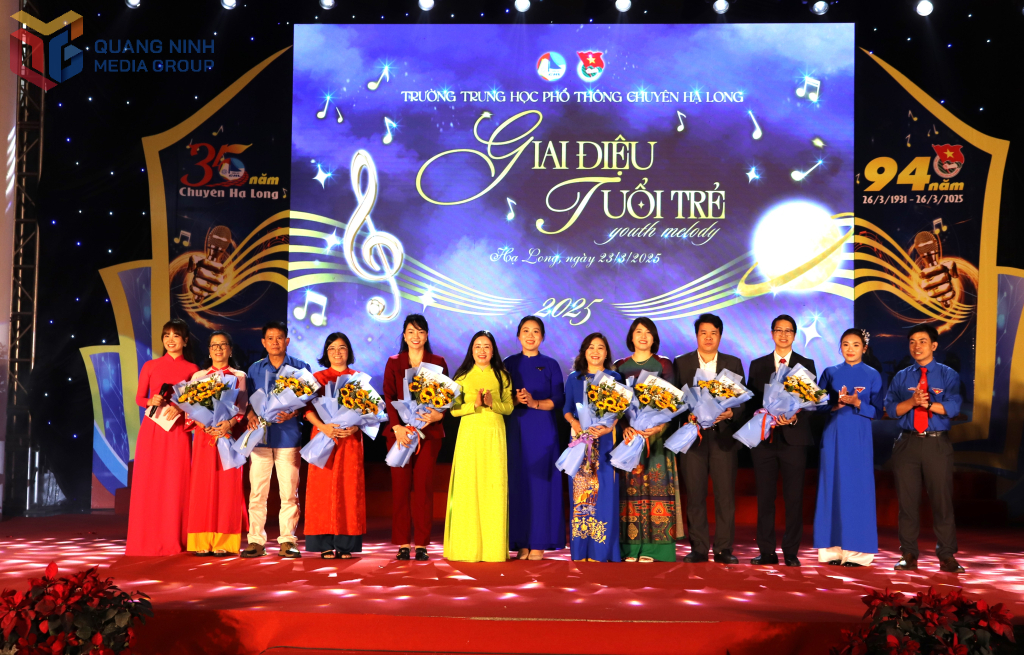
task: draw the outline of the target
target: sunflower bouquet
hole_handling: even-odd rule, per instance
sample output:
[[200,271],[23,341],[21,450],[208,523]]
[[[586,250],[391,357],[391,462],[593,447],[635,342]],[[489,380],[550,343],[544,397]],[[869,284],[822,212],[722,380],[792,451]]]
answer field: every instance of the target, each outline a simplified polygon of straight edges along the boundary
[[[342,376],[326,385],[324,395],[313,400],[312,405],[323,423],[336,425],[341,428],[357,427],[373,439],[377,436],[380,424],[387,421],[384,402],[370,385],[370,376],[364,373],[356,373]],[[300,450],[300,455],[309,463],[320,468],[324,468],[335,445],[334,439],[320,432],[305,446]]]
[[[643,431],[665,424],[689,408],[682,391],[650,371],[642,371],[633,383],[634,397],[627,411],[630,426],[636,430]],[[622,470],[631,471],[637,466],[643,451],[647,446],[647,440],[638,438],[628,443],[622,441],[611,453],[610,460],[612,465]]]
[[396,442],[389,451],[386,457],[386,463],[393,467],[404,467],[418,447],[420,432],[427,424],[422,417],[430,411],[443,412],[451,407],[461,392],[461,387],[443,373],[443,369],[439,366],[425,362],[416,367],[405,370],[402,400],[390,401],[405,425],[416,429],[411,435],[412,443],[405,447]]
[[715,377],[710,376],[701,369],[696,370],[692,388],[684,388],[684,399],[691,405],[690,414],[686,423],[673,434],[665,443],[665,447],[673,452],[686,453],[693,443],[702,438],[701,429],[713,426],[718,416],[729,409],[737,407],[753,397],[753,393],[743,385],[742,376],[726,369],[721,370]]
[[256,446],[265,439],[267,427],[280,415],[300,410],[313,400],[321,386],[310,371],[283,365],[275,377],[271,380],[269,371],[262,387],[253,393],[249,400],[250,404],[259,420],[259,425],[254,429],[248,430],[237,439],[233,447],[236,451],[248,456]]
[[240,411],[235,405],[239,392],[236,388],[237,378],[233,375],[225,376],[220,372],[216,372],[197,380],[184,381],[175,385],[173,389],[172,402],[182,410],[189,418],[205,427],[211,427],[238,414]]
[[568,448],[564,450],[556,462],[556,467],[573,478],[586,459],[596,457],[593,437],[589,433],[590,427],[609,427],[626,412],[633,398],[633,390],[605,373],[597,373],[593,379],[584,382],[584,402],[576,403],[577,413],[583,434],[573,436]]
[[814,375],[801,364],[794,367],[783,365],[771,376],[770,381],[765,387],[762,406],[747,423],[734,433],[734,438],[752,449],[769,437],[779,417],[792,418],[798,410],[828,404],[828,393],[817,386]]

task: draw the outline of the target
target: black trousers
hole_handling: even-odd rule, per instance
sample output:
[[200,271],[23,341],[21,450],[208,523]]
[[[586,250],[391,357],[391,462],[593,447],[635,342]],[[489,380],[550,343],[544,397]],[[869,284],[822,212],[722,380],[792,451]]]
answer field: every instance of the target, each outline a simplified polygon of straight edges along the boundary
[[922,479],[927,490],[933,513],[933,528],[937,541],[936,551],[940,559],[951,557],[957,552],[957,546],[952,496],[953,488],[952,482],[954,457],[952,444],[947,435],[935,437],[921,437],[910,435],[900,437],[894,444],[892,461],[899,507],[898,532],[903,554],[914,558],[920,556],[917,543],[920,529],[920,511]]
[[687,494],[687,513],[691,551],[700,554],[707,554],[711,544],[707,512],[708,477],[710,473],[714,493],[716,525],[714,548],[716,554],[733,548],[735,525],[735,492],[737,472],[737,442],[731,439],[729,448],[723,448],[718,441],[717,429],[702,429],[703,438],[684,455],[682,468]]
[[755,474],[758,508],[756,539],[761,555],[770,555],[776,552],[776,537],[775,526],[777,482],[781,472],[785,512],[785,529],[782,540],[782,551],[785,556],[797,556],[803,531],[802,501],[808,446],[786,444],[783,438],[777,436],[771,441],[764,441],[750,450]]

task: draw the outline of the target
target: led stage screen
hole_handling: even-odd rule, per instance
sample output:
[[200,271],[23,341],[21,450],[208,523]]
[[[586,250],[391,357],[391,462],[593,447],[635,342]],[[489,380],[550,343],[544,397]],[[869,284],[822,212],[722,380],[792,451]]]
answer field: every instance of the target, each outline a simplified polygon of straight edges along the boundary
[[854,31],[850,24],[758,25],[303,25],[295,27],[288,308],[294,354],[315,361],[328,332],[343,331],[352,338],[359,368],[377,376],[397,347],[403,316],[423,312],[430,322],[432,348],[457,366],[475,330],[492,330],[505,356],[516,351],[515,327],[523,314],[540,314],[548,325],[544,351],[567,365],[584,335],[598,330],[609,335],[615,357],[626,356],[625,332],[633,317],[650,316],[659,325],[663,355],[672,356],[694,349],[693,319],[702,312],[718,313],[726,321],[722,349],[748,361],[771,350],[769,323],[778,313],[792,314],[800,325],[795,348],[824,366],[840,360],[836,338],[853,323]]

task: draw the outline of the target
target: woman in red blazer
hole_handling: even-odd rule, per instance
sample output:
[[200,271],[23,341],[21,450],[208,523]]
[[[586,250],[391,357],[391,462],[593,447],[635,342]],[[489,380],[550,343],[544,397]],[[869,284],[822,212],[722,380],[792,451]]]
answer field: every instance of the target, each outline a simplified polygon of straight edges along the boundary
[[[401,468],[391,468],[393,499],[393,513],[392,543],[399,546],[396,560],[410,560],[410,547],[415,550],[415,559],[422,562],[429,559],[426,547],[430,542],[432,525],[433,487],[434,468],[444,434],[441,422],[443,414],[432,410],[427,418],[428,424],[422,430],[424,437],[409,464]],[[403,398],[404,372],[425,362],[442,367],[444,376],[450,375],[444,357],[432,354],[429,342],[428,322],[423,315],[411,314],[404,319],[400,353],[388,359],[384,373],[383,394],[389,419],[384,435],[389,449],[398,441],[404,445],[410,443],[409,433],[413,430],[403,423],[391,402]]]

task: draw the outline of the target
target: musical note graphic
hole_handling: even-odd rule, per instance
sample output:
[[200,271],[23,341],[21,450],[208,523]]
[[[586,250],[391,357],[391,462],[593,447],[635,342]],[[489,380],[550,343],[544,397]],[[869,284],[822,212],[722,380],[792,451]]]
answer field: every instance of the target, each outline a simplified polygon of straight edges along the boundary
[[312,303],[320,308],[320,313],[313,313],[309,314],[310,323],[314,326],[318,327],[322,327],[327,324],[326,314],[327,296],[311,290],[307,290],[304,307],[295,307],[293,311],[294,317],[299,320],[304,320],[307,316],[309,304]]
[[860,183],[860,173],[857,173],[855,177],[855,183],[859,185]]
[[[358,150],[353,156],[350,168],[350,179],[357,204],[346,226],[342,241],[342,249],[346,262],[353,273],[364,281],[375,283],[387,282],[393,302],[390,312],[384,299],[378,296],[371,297],[366,305],[368,314],[376,320],[391,321],[397,316],[401,308],[401,299],[396,279],[404,264],[404,248],[396,236],[375,230],[371,216],[378,194],[378,180],[376,168],[372,158],[366,150]],[[356,240],[365,226],[366,232],[360,244],[358,257],[356,251]],[[365,192],[362,187],[364,169],[366,173]]]
[[397,124],[386,116],[384,120],[387,131],[387,134],[383,137],[382,142],[386,145],[390,144],[393,140],[391,129],[397,127]]
[[343,121],[343,117],[340,111],[340,107],[336,107],[337,115],[337,123],[342,123]]
[[931,130],[929,129],[926,135],[926,136],[930,137],[931,135]]
[[326,115],[329,104],[331,99],[329,94],[326,99],[324,108],[322,110],[318,111],[316,115],[317,119],[324,119]]
[[802,180],[815,169],[822,164],[822,160],[818,160],[815,165],[806,171],[802,171],[796,170],[792,171],[791,176],[794,181],[800,181]]
[[185,247],[190,247],[191,234],[189,231],[181,230],[179,235],[173,239],[174,243],[179,243]]
[[376,90],[380,85],[382,79],[386,81],[390,81],[389,72],[389,65],[384,65],[381,75],[376,81],[371,81],[367,83],[367,88],[372,91]]
[[212,133],[213,136],[217,136],[218,134],[223,133],[224,129],[223,125],[221,125],[218,130]]
[[754,132],[752,133],[752,137],[754,140],[758,140],[762,137],[763,133],[754,116],[752,112],[748,110],[748,113],[752,120],[754,124],[755,128]]
[[908,110],[908,117],[912,119],[912,120],[916,122],[919,119],[912,114],[912,110]]
[[509,207],[509,211],[506,217],[507,221],[511,221],[515,218],[515,214],[513,206],[517,204],[515,201],[510,198],[506,198]]
[[939,130],[937,128],[933,122],[932,131],[935,135],[937,135],[939,134]]
[[911,147],[910,138],[911,140],[911,136],[909,133],[906,137],[906,144],[908,148]]
[[933,232],[937,235],[941,232],[947,231],[947,227],[944,223],[942,218],[938,218],[933,220]]
[[[802,98],[806,96],[812,103],[817,101],[820,96],[820,92],[821,82],[816,79],[805,75],[803,87],[796,89],[796,95]],[[812,90],[808,91],[809,86],[814,88]]]
[[683,122],[683,118],[687,116],[680,111],[677,111],[677,116],[680,124],[676,127],[678,133],[684,131],[685,127]]

